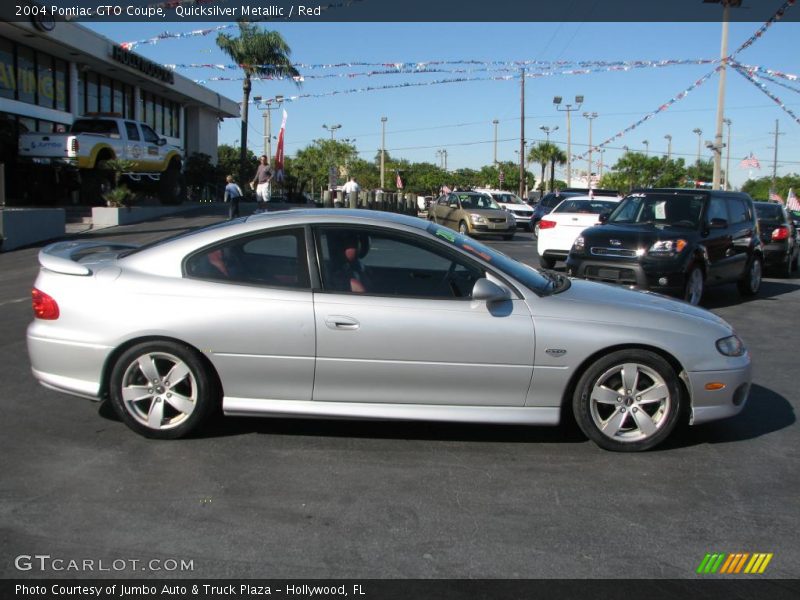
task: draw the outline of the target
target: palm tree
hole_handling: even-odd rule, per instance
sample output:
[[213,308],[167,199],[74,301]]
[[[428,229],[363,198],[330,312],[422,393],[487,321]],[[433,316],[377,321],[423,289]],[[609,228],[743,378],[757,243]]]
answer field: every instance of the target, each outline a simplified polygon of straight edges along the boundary
[[541,163],[541,180],[543,185],[545,180],[545,170],[548,163],[551,167],[550,182],[548,191],[552,191],[554,182],[554,170],[555,164],[562,165],[566,163],[567,158],[565,153],[556,145],[548,142],[538,144],[530,150],[529,157],[529,161]]
[[532,147],[529,152],[528,159],[529,162],[535,162],[541,164],[541,170],[540,187],[543,194],[545,190],[545,170],[549,162],[549,158],[548,147],[553,145],[548,143],[541,143],[536,146]]
[[277,31],[265,31],[250,23],[239,21],[239,37],[232,37],[227,34],[219,34],[216,40],[218,47],[240,66],[244,72],[242,112],[241,117],[240,181],[244,181],[247,151],[247,130],[249,99],[252,86],[251,77],[298,77],[299,73],[290,60],[291,48]]

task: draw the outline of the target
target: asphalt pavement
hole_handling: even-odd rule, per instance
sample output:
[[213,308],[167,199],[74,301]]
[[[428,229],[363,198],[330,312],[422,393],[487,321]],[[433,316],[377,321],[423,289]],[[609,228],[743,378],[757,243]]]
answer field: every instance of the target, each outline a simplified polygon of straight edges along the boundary
[[[2,383],[0,433],[0,578],[92,577],[477,578],[692,578],[706,552],[773,552],[765,578],[800,577],[800,501],[797,364],[800,279],[767,278],[758,299],[741,302],[734,285],[708,291],[705,306],[732,323],[753,353],[755,383],[745,410],[735,418],[684,429],[655,451],[633,455],[609,453],[596,447],[569,424],[556,428],[443,424],[226,418],[198,438],[160,442],[139,437],[117,420],[107,406],[53,392],[38,385],[31,376],[24,334],[31,317],[29,292],[37,271],[37,247],[0,254],[0,379]],[[87,233],[82,237],[144,242],[223,219],[220,213],[175,216],[148,223]],[[532,234],[519,233],[514,241],[489,243],[523,262],[538,265]],[[93,569],[55,570],[51,559],[93,561]],[[50,555],[49,566],[20,570],[20,556]]]

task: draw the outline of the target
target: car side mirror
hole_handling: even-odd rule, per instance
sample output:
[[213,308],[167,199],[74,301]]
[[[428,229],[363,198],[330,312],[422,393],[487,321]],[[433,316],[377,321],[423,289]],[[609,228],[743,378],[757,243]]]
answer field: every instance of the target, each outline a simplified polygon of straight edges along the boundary
[[480,278],[474,284],[472,292],[472,300],[484,301],[488,303],[504,301],[511,299],[511,294],[508,289],[492,282],[485,278]]
[[604,212],[599,215],[599,219],[598,220],[600,224],[604,224],[608,222],[611,213],[609,212]]
[[724,229],[728,227],[728,220],[721,218],[712,218],[709,224],[709,229]]
[[162,146],[166,145],[167,141],[165,138],[159,138],[159,139],[157,143],[158,146]]

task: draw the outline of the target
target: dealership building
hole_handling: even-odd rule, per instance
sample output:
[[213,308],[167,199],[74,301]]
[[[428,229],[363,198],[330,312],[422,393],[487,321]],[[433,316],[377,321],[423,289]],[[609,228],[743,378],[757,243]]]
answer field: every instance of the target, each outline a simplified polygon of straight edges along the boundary
[[125,50],[114,42],[79,24],[61,21],[4,22],[0,23],[0,162],[5,165],[6,197],[12,200],[25,184],[15,174],[18,135],[25,132],[65,132],[76,118],[91,113],[111,113],[147,123],[170,143],[183,148],[186,157],[196,153],[208,154],[216,164],[219,119],[240,117],[238,103],[136,54]]

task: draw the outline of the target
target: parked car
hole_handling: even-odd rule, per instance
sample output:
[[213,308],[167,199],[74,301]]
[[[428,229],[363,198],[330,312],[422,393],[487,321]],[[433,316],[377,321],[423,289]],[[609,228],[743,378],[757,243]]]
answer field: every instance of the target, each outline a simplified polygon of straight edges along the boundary
[[534,207],[534,212],[532,216],[532,225],[534,233],[538,238],[539,232],[539,228],[538,224],[543,217],[551,212],[560,202],[569,197],[582,196],[591,194],[595,196],[618,197],[619,193],[612,190],[580,188],[567,188],[545,194],[541,199]]
[[147,124],[111,115],[100,115],[83,116],[74,121],[68,133],[25,133],[19,136],[19,160],[39,164],[56,165],[66,170],[67,180],[72,176],[81,187],[82,193],[87,201],[96,203],[102,191],[107,185],[110,171],[105,167],[110,160],[125,160],[128,164],[126,172],[134,183],[140,182],[158,186],[159,197],[163,203],[180,203],[185,192],[182,172],[183,164],[183,151],[177,146],[169,144]]
[[773,268],[787,277],[797,270],[800,251],[797,228],[783,205],[770,202],[754,202],[764,254],[764,267]]
[[569,409],[586,435],[604,448],[620,451],[646,450],[665,440],[685,414],[694,425],[740,413],[746,401],[751,381],[750,355],[729,324],[710,312],[657,295],[640,293],[536,270],[440,225],[408,216],[349,209],[304,209],[255,215],[196,230],[138,248],[101,241],[62,241],[39,251],[40,270],[32,295],[34,318],[26,336],[33,375],[46,387],[93,399],[107,399],[127,426],[146,437],[169,439],[191,434],[220,409],[226,415],[393,419],[555,425]]
[[428,220],[449,227],[458,231],[463,235],[477,237],[489,235],[500,236],[507,241],[513,239],[516,228],[516,220],[513,214],[502,209],[489,195],[471,191],[469,192],[453,192],[440,196],[432,207],[428,214]]
[[604,224],[587,229],[575,240],[567,260],[568,273],[578,277],[621,284],[676,295],[695,305],[699,303],[707,285],[737,282],[741,295],[754,297],[760,289],[764,257],[762,244],[757,234],[757,224],[752,199],[743,193],[687,189],[647,189],[636,191],[624,199],[611,214]]
[[506,191],[489,189],[475,189],[476,192],[484,193],[489,195],[504,209],[514,214],[518,228],[522,228],[528,231],[532,231],[532,222],[533,208],[515,194]]
[[596,225],[601,214],[610,214],[620,201],[620,197],[570,196],[557,205],[548,215],[539,222],[539,233],[537,237],[537,251],[542,268],[553,269],[557,260],[566,260],[575,239],[584,229]]

